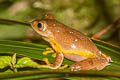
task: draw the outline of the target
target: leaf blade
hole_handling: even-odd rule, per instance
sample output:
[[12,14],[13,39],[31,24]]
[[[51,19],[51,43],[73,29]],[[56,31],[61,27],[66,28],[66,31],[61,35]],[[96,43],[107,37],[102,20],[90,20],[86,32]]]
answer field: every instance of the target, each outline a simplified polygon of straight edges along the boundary
[[[52,54],[44,55],[41,53],[47,49],[45,48],[49,48],[49,46],[31,43],[25,43],[17,41],[6,41],[0,40],[0,53],[18,53],[18,54],[26,56],[32,58],[40,60],[43,60],[41,59],[47,57],[51,63],[53,62],[55,58],[52,58],[51,55]],[[119,60],[120,62],[120,48],[113,46],[109,44],[105,43],[95,40],[92,41],[95,42],[95,43],[100,50],[108,55],[109,55],[111,56],[113,61],[114,61],[112,64],[112,66],[108,67],[108,71],[109,70],[113,67],[117,66],[117,68],[118,69],[113,68],[112,70],[120,71],[120,69],[118,67],[120,65]],[[75,62],[65,59],[64,58],[63,64],[67,64],[70,65],[74,63]]]

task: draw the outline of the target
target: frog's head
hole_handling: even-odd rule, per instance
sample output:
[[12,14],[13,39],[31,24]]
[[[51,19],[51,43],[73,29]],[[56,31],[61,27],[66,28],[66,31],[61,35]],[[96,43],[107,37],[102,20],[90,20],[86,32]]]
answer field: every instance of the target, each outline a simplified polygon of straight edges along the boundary
[[45,15],[44,19],[38,20],[34,20],[30,22],[31,25],[34,30],[40,35],[41,35],[41,37],[48,41],[50,38],[54,38],[54,34],[57,34],[55,32],[57,28],[56,25],[59,24],[56,20],[54,20],[53,16],[49,15]]

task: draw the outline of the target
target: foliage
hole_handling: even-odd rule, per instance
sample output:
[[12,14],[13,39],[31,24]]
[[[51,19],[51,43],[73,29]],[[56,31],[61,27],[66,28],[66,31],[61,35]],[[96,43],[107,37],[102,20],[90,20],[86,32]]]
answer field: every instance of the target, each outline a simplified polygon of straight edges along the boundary
[[[41,60],[46,57],[48,58],[51,63],[52,63],[54,59],[51,55],[52,54],[44,55],[42,54],[43,50],[44,52],[46,48],[50,48],[48,46],[44,45],[29,43],[22,42],[16,41],[10,41],[4,40],[0,40],[0,53],[16,53],[20,55],[28,56],[26,57],[25,57],[21,58],[16,61],[16,59],[15,55],[11,58],[10,56],[2,56],[0,59],[0,60],[4,62],[4,61],[5,57],[8,59],[6,59],[4,64],[3,62],[1,66],[4,66],[1,68],[5,68],[3,67],[10,65],[8,66],[12,66],[9,64],[14,64],[13,68],[15,72],[17,71],[16,68],[30,67],[37,68],[38,64],[39,63],[33,62],[30,58],[26,58],[29,57],[36,59]],[[120,48],[110,44],[96,40],[93,40],[97,46],[100,50],[108,55],[110,55],[113,61],[113,63],[109,66],[108,66],[102,70],[106,74],[110,76],[114,76],[118,77],[120,75],[118,75],[120,70],[120,66],[119,68],[120,62],[119,63],[120,59]],[[63,64],[66,64],[71,65],[73,62],[66,59],[65,58]],[[44,72],[44,71],[44,68],[40,70],[43,70],[39,72]],[[69,72],[70,72],[68,68],[66,73]],[[45,69],[45,70],[46,71],[48,72],[50,70]],[[64,70],[60,70],[60,72],[64,72]],[[93,75],[97,74],[95,73],[97,72],[93,72]],[[35,74],[37,73],[33,71],[32,73]],[[102,74],[98,73],[100,74],[98,75],[104,75]],[[87,74],[85,73],[87,76],[88,74],[87,72]],[[90,74],[92,74],[91,72]],[[54,74],[54,71],[53,72]]]
[[1,57],[0,58],[0,67],[1,69],[9,65],[10,67],[11,63],[11,57],[9,56],[3,56]]
[[14,72],[17,72],[17,68],[29,67],[38,68],[39,66],[39,64],[38,64],[32,60],[30,58],[26,57],[21,58],[16,61],[16,55],[15,53],[12,57],[8,56],[1,56],[0,59],[0,69],[2,69],[8,66],[10,66],[11,70],[12,68]]

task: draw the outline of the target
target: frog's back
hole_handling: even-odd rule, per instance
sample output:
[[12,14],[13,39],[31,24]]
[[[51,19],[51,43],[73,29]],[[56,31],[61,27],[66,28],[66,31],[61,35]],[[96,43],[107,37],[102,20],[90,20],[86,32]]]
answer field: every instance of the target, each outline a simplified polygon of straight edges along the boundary
[[68,51],[87,51],[97,55],[99,55],[99,50],[97,48],[89,38],[78,31],[70,28],[61,23],[60,23],[55,20],[54,20],[50,22],[48,21],[49,26],[52,26],[50,27],[54,29],[49,29],[54,31],[50,31],[53,32],[54,38],[54,39],[60,46],[63,50]]

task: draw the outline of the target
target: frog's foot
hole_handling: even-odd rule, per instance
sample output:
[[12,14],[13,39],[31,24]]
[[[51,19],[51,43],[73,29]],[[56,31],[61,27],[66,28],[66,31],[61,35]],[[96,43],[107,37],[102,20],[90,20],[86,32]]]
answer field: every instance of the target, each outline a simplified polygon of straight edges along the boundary
[[42,61],[44,61],[47,65],[51,63],[50,62],[49,63],[48,58],[43,58]]
[[106,58],[108,62],[113,62],[110,56],[106,56],[108,57]]
[[50,61],[49,63],[48,58],[43,58],[42,61],[43,61],[47,64],[43,65],[39,65],[39,68],[48,68],[48,64],[50,64]]
[[46,55],[48,55],[46,54],[52,53],[52,57],[56,57],[56,53],[53,52],[55,51],[51,48],[46,48],[46,51],[42,51],[44,52],[41,54]]
[[38,69],[39,68],[48,68],[48,65],[39,65]]
[[50,64],[50,61],[49,63],[48,58],[43,58],[42,61],[43,61],[47,64],[45,65],[40,65],[39,68],[47,68],[56,69],[53,64]]
[[96,70],[100,70],[104,68],[104,67],[108,65],[108,62],[105,58],[101,57],[97,57],[95,58],[91,58],[84,60],[80,62],[78,62],[74,64],[73,63],[70,67],[71,71],[75,71],[84,70],[91,70],[89,69]]
[[102,56],[106,58],[108,62],[113,62],[110,56],[108,56],[102,53]]
[[59,69],[63,69],[68,67],[68,65],[66,64],[60,67],[59,68]]

